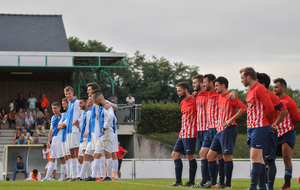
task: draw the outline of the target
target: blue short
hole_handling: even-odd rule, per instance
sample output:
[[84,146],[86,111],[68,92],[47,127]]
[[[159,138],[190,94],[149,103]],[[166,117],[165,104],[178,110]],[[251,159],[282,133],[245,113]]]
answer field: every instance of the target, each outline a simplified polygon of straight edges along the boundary
[[197,131],[197,138],[196,149],[199,150],[201,149],[204,141],[205,136],[206,136],[208,131]]
[[265,145],[266,145],[266,141],[268,136],[271,131],[271,129],[270,124],[269,126],[265,126],[256,128],[247,128],[247,143],[249,147],[249,148],[264,149]]
[[219,132],[216,134],[210,147],[210,149],[221,154],[233,154],[233,152],[235,144],[238,131],[236,126],[234,125],[232,125]]
[[267,138],[267,141],[265,147],[263,151],[264,160],[275,160],[276,152],[277,148],[278,134],[277,130],[275,130],[273,134],[273,132],[270,132]]
[[291,130],[279,137],[278,138],[277,150],[276,155],[278,156],[282,156],[282,144],[285,143],[286,143],[293,149],[295,145],[296,139],[296,134],[295,130]]
[[209,129],[206,136],[205,137],[203,142],[202,147],[210,148],[210,147],[215,136],[217,132],[217,129],[215,128],[209,128]]
[[195,152],[197,138],[178,138],[175,144],[173,151],[176,152],[183,154],[194,154]]

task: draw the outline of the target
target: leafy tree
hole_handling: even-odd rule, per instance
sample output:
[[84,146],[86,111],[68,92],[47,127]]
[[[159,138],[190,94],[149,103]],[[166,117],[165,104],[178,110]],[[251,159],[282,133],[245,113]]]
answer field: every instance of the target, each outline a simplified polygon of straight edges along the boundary
[[111,47],[109,48],[101,42],[99,42],[96,40],[89,40],[85,43],[86,42],[81,41],[76,37],[69,37],[68,40],[69,45],[71,52],[110,52],[114,49]]

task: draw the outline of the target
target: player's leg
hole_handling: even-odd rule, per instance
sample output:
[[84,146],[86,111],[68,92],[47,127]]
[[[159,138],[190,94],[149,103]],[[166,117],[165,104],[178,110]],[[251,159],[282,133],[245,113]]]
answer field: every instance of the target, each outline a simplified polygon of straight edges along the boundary
[[120,171],[122,163],[122,159],[118,159],[118,178],[121,178],[121,169]]
[[55,167],[55,158],[51,158],[50,161],[50,162],[45,178],[44,177],[43,181],[48,181],[51,175],[52,174]]
[[119,164],[117,157],[116,152],[113,152],[112,156],[113,162],[112,164],[113,168],[112,167],[113,176],[114,180],[118,180],[118,162]]
[[[288,188],[289,187],[291,186],[292,170],[293,168],[291,159],[293,150],[291,146],[287,143],[283,143],[282,146],[282,157],[284,162],[285,168],[285,173],[284,177],[285,181],[284,186],[285,184]],[[281,188],[284,189],[288,189],[286,188]]]
[[213,187],[217,185],[217,171],[218,169],[216,159],[218,155],[218,152],[215,151],[210,149],[207,156],[208,163],[208,167],[210,178],[211,176],[210,182],[211,180],[211,186]]
[[171,156],[174,161],[175,166],[175,170],[176,182],[172,184],[168,185],[169,186],[182,186],[182,176],[183,164],[180,156],[184,153],[184,148],[183,143],[181,138],[178,138],[176,142],[172,154],[171,152]]

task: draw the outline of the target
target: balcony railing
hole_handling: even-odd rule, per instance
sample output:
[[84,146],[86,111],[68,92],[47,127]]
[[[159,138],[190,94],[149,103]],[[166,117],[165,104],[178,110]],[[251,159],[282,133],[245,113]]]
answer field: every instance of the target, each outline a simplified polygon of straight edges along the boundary
[[141,104],[137,104],[129,106],[125,104],[118,104],[118,108],[115,112],[117,119],[117,123],[120,124],[135,124],[140,123],[141,119]]

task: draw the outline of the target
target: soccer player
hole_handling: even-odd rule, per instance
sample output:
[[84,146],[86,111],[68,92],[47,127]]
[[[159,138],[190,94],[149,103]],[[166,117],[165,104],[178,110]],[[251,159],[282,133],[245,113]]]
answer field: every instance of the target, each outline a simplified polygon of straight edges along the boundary
[[195,152],[197,137],[197,130],[196,121],[197,123],[196,101],[189,93],[189,84],[185,82],[181,82],[176,85],[177,89],[177,95],[184,100],[181,101],[182,123],[182,127],[177,140],[173,151],[171,155],[173,159],[175,164],[175,168],[176,182],[168,186],[182,186],[182,176],[183,164],[181,158],[181,154],[186,154],[187,158],[189,162],[189,181],[183,186],[191,186],[195,185],[195,177],[197,169],[197,163],[195,159]]
[[[218,104],[218,119],[217,132],[214,138],[207,156],[208,162],[208,166],[211,178],[211,188],[220,188],[224,189],[227,188],[231,188],[231,180],[233,168],[233,161],[232,163],[234,146],[236,141],[237,133],[237,126],[235,120],[239,118],[246,113],[247,109],[245,105],[236,97],[232,100],[227,99],[230,92],[228,90],[228,80],[224,77],[218,77],[215,81],[215,86],[216,90],[219,95]],[[217,166],[216,159],[218,154],[222,154],[225,162],[225,167],[226,185],[222,185],[218,186],[217,181]],[[239,109],[237,113],[235,110]]]
[[27,181],[41,181],[41,176],[40,171],[39,173],[37,169],[33,169],[33,171],[32,171],[27,179],[24,180]]
[[288,190],[290,189],[292,174],[292,164],[291,159],[293,150],[295,143],[296,137],[296,133],[294,130],[294,125],[298,123],[300,120],[300,116],[298,111],[297,106],[293,99],[287,95],[286,95],[285,91],[286,91],[287,84],[285,80],[281,78],[278,78],[274,80],[274,87],[273,89],[275,93],[287,108],[288,112],[283,121],[279,124],[278,129],[278,138],[277,155],[283,157],[285,168],[285,177],[284,175],[285,182],[281,189],[282,190]]
[[254,69],[250,67],[247,67],[240,70],[241,78],[241,83],[246,87],[250,87],[248,91],[247,90],[246,101],[248,106],[247,113],[247,141],[250,148],[251,154],[252,166],[251,177],[250,190],[256,190],[261,174],[265,177],[265,166],[263,158],[263,150],[266,144],[266,140],[271,130],[270,123],[267,116],[273,112],[274,108],[272,103],[270,99],[266,88],[261,84],[256,81],[257,77],[256,73]]

